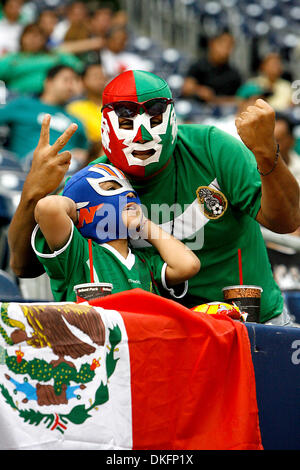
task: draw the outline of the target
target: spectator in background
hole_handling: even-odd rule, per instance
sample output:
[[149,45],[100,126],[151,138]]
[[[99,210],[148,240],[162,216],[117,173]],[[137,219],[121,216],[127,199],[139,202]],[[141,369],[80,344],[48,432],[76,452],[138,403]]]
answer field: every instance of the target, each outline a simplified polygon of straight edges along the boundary
[[[119,29],[124,29],[127,24],[127,15],[122,11],[114,12],[112,8],[108,5],[104,4],[88,11],[87,7],[80,2],[76,2],[70,6],[68,18],[60,22],[51,35],[51,40],[56,46],[58,51],[74,54],[85,63],[93,63],[99,61],[99,50],[101,55],[103,50],[109,49],[111,44],[107,45],[107,37],[110,37],[110,31],[112,31],[114,26],[118,26]],[[123,53],[122,61],[130,61],[130,64],[136,65],[141,64],[140,60],[136,63],[137,57],[133,54]],[[122,45],[117,47],[117,53],[126,48],[127,40],[127,33],[126,36],[122,41]],[[63,27],[67,30],[62,34]],[[110,47],[113,51],[114,46]],[[88,22],[86,18],[88,14]]]
[[80,60],[73,55],[65,53],[52,51],[50,52],[45,48],[46,39],[38,24],[34,23],[26,26],[23,31],[20,40],[21,47],[19,52],[8,54],[0,59],[0,80],[3,80],[9,90],[19,93],[32,94],[40,94],[43,90],[43,83],[49,69],[58,64],[67,65],[78,71],[82,71],[82,64]]
[[18,51],[19,47],[19,39],[24,26],[20,21],[20,15],[23,4],[23,0],[2,0],[3,10],[3,17],[0,21],[0,57],[8,53],[14,52]]
[[191,65],[186,75],[181,92],[183,97],[195,99],[208,103],[215,104],[221,104],[235,101],[235,95],[237,90],[241,84],[241,77],[238,71],[230,65],[229,61],[234,47],[234,38],[229,32],[223,31],[216,36],[208,40],[208,45],[207,56]]
[[122,26],[114,26],[108,32],[106,38],[106,46],[100,52],[100,58],[105,73],[110,80],[125,71],[134,69],[146,71],[151,71],[151,66],[148,61],[144,60],[138,55],[127,51],[128,35],[127,29]]
[[294,125],[290,118],[286,115],[282,113],[277,113],[276,115],[275,128],[274,132],[275,138],[279,145],[282,158],[283,158],[291,173],[294,175],[300,185],[300,159],[299,155],[295,152],[294,148],[295,144],[294,129]]
[[113,19],[115,15],[113,14],[113,10],[107,6],[98,7],[95,11],[91,12],[89,23],[90,27],[90,32],[92,37],[100,37],[104,39],[112,26]]
[[37,20],[38,25],[42,31],[46,39],[46,47],[49,51],[58,45],[54,40],[52,36],[54,29],[58,22],[58,18],[54,10],[46,9],[40,13],[40,14]]
[[68,39],[78,39],[87,38],[88,30],[88,10],[85,2],[78,1],[70,3],[66,8],[66,16],[61,19],[56,26],[53,32],[52,37],[56,44],[59,44],[65,41],[67,33],[69,35]]
[[104,5],[90,11],[89,20],[89,32],[90,36],[89,39],[73,42],[68,41],[63,43],[61,46],[64,50],[70,51],[75,53],[79,51],[85,52],[85,59],[86,63],[92,63],[99,62],[99,51],[105,47],[106,43],[106,36],[113,24],[113,19],[115,15],[111,7]]
[[118,26],[127,27],[128,25],[128,15],[126,11],[121,9],[114,13],[112,20],[112,26]]
[[72,150],[72,157],[83,165],[86,163],[88,144],[87,138],[82,123],[73,116],[69,115],[65,110],[64,106],[72,97],[76,88],[77,73],[71,68],[63,65],[59,65],[50,69],[44,84],[44,88],[40,97],[22,96],[15,99],[9,102],[0,109],[0,125],[9,125],[9,139],[8,150],[12,151],[22,163],[25,169],[31,158],[31,153],[34,149],[39,138],[41,124],[45,114],[51,114],[50,143],[55,141],[58,137],[73,121],[78,125],[78,130],[69,142],[67,150]]
[[[55,30],[51,36],[51,40],[58,46],[58,50],[69,53],[76,54],[84,63],[90,63],[99,61],[99,50],[105,47],[107,31],[111,28],[113,15],[113,10],[107,6],[102,6],[92,11],[78,9],[77,17],[73,21],[68,29],[62,38],[60,38]],[[87,13],[89,14],[89,18],[87,22],[84,19]],[[80,10],[82,13],[81,21],[79,14]],[[76,11],[74,4],[71,9]],[[82,23],[86,26],[81,27]]]
[[85,127],[87,136],[91,144],[89,155],[89,159],[92,160],[101,155],[100,153],[102,148],[101,137],[99,130],[99,124],[101,120],[102,94],[107,81],[101,65],[96,63],[92,64],[88,64],[82,74],[82,79],[84,94],[81,98],[76,99],[69,103],[66,109],[71,114],[77,117],[82,122]]
[[69,19],[69,25],[67,30],[64,36],[64,41],[69,41],[76,40],[85,39],[89,37],[89,26],[88,22],[89,18],[87,6],[84,2],[75,2],[70,4],[69,8],[70,12]]
[[267,101],[276,111],[284,111],[292,105],[292,88],[290,82],[282,77],[283,73],[283,67],[281,57],[277,52],[270,52],[263,57],[260,63],[259,68],[258,75],[250,80],[255,81],[260,85],[268,89],[272,92]]

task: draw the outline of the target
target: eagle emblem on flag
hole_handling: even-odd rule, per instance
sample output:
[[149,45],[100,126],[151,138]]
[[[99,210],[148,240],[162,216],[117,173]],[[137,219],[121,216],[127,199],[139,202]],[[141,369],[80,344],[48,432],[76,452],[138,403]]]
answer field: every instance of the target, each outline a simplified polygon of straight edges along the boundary
[[91,416],[91,412],[109,400],[108,380],[115,370],[118,360],[115,356],[118,351],[117,345],[121,342],[122,337],[119,325],[106,329],[98,310],[89,305],[69,304],[46,304],[42,305],[32,304],[20,304],[13,309],[14,318],[11,317],[8,303],[2,303],[0,314],[0,334],[4,343],[0,344],[0,370],[2,369],[0,388],[0,393],[8,405],[28,424],[37,426],[43,424],[52,431],[57,430],[64,433],[69,423],[82,424]]

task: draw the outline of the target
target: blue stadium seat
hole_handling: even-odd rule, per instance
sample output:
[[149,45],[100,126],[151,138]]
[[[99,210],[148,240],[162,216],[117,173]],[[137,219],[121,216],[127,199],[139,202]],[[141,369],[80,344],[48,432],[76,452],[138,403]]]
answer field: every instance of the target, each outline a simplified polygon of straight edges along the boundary
[[22,171],[22,167],[14,153],[2,148],[0,148],[0,169],[3,170],[11,170]]
[[10,220],[14,214],[19,202],[23,186],[26,176],[22,171],[10,169],[4,170],[0,169],[0,224],[4,226],[7,222],[10,222]]
[[143,54],[143,57],[150,55],[153,51],[154,47],[156,47],[153,41],[149,37],[145,36],[139,36],[134,39],[134,40],[131,46],[131,51],[138,54]]
[[296,322],[300,323],[300,290],[287,290],[283,292],[283,294],[290,312],[295,318]]
[[0,221],[0,270],[3,269],[1,270],[7,271],[9,268],[9,249],[7,231],[8,224],[2,226]]
[[167,81],[169,85],[172,92],[172,94],[175,99],[180,96],[182,87],[184,81],[184,77],[182,75],[178,74],[172,74],[167,77]]
[[26,174],[22,171],[15,170],[9,169],[4,169],[0,168],[0,192],[7,195],[11,195],[15,193],[21,193],[22,191],[23,185],[26,178]]
[[20,290],[18,286],[11,276],[6,272],[2,270],[0,270],[0,301],[21,301],[22,299],[22,295]]
[[15,209],[12,201],[10,197],[8,197],[5,195],[0,193],[0,227],[2,227],[8,225],[14,213]]

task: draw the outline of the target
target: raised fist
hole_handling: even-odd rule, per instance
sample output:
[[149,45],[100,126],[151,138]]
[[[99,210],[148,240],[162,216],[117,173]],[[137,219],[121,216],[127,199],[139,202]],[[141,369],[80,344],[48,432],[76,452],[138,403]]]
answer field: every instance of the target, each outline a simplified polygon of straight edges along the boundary
[[257,99],[254,105],[248,106],[247,109],[236,118],[235,122],[238,134],[245,145],[254,153],[255,157],[270,158],[270,161],[273,161],[276,154],[276,142],[274,137],[275,117],[275,112],[271,106],[268,103],[261,99]]

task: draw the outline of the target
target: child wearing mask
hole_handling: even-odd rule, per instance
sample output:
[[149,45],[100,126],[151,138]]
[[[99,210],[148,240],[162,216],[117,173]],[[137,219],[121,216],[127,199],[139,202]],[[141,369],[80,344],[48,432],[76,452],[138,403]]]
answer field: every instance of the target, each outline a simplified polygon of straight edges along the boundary
[[[32,234],[32,246],[39,260],[43,265],[50,278],[54,301],[76,301],[74,285],[90,282],[90,249],[89,240],[91,240],[93,257],[93,277],[96,282],[108,282],[113,285],[112,294],[137,287],[157,294],[164,288],[175,297],[174,287],[183,284],[178,298],[182,297],[187,292],[187,280],[196,274],[200,268],[200,263],[196,255],[181,242],[144,217],[138,195],[122,172],[112,165],[99,163],[84,168],[70,178],[65,187],[62,195],[52,195],[44,197],[37,203],[34,214],[37,225]],[[154,248],[134,249],[130,247],[130,237],[146,239]]]

